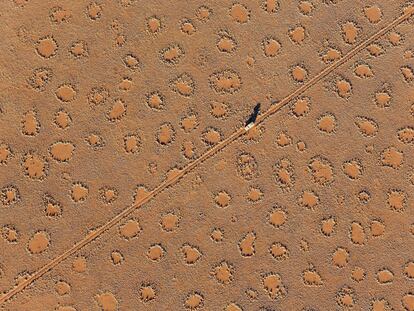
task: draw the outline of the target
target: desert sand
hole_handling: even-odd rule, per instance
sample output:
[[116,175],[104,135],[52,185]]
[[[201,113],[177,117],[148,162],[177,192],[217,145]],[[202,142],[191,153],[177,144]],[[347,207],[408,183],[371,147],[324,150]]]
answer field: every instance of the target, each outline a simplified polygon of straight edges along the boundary
[[[239,311],[414,310],[414,15],[414,4],[408,1],[296,0],[221,0],[151,1],[129,0],[5,0],[0,2],[1,29],[0,55],[0,310],[20,311],[209,310]],[[262,109],[254,124],[244,124],[258,102]]]

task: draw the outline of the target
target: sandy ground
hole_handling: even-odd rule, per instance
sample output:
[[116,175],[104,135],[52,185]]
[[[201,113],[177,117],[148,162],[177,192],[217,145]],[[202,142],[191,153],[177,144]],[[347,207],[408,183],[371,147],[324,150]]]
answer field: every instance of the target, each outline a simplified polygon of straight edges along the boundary
[[[317,0],[305,1],[247,0],[169,1],[105,0],[93,1],[5,0],[0,2],[2,26],[0,46],[0,300],[2,310],[24,311],[143,310],[308,311],[315,310],[414,310],[414,43],[412,10],[406,0],[385,1]],[[257,102],[262,104],[258,123],[246,132],[244,125]]]

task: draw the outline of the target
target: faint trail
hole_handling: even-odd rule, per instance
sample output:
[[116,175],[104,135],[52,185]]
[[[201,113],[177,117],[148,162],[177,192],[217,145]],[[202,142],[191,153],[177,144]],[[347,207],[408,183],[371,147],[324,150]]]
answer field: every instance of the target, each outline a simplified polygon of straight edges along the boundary
[[341,58],[325,68],[318,74],[279,102],[273,105],[266,111],[258,116],[254,125],[248,128],[244,127],[240,128],[228,137],[210,149],[172,176],[161,183],[144,197],[127,208],[103,225],[94,231],[90,233],[72,247],[61,254],[32,274],[26,279],[0,297],[0,303],[4,303],[9,299],[23,290],[56,266],[81,249],[125,218],[132,214],[137,209],[168,187],[172,185],[201,163],[245,134],[248,130],[257,125],[289,103],[291,100],[300,95],[345,63],[362,50],[396,26],[414,14],[414,6],[406,9],[405,13],[353,48]]

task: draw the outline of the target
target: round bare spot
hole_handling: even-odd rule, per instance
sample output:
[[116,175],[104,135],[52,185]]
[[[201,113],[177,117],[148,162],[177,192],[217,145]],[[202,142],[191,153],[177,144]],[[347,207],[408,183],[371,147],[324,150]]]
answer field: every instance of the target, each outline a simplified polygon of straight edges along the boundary
[[294,69],[291,70],[291,74],[294,81],[297,82],[301,83],[304,82],[308,75],[308,71],[302,66],[298,65],[292,68]]
[[72,15],[70,10],[62,8],[63,7],[58,6],[51,8],[49,15],[51,21],[56,24],[60,24],[64,22],[68,22]]
[[263,196],[263,192],[258,188],[251,187],[247,195],[247,199],[251,202],[257,202],[261,200]]
[[147,19],[147,31],[152,34],[155,34],[159,32],[162,27],[161,19],[156,16],[152,16]]
[[406,206],[407,197],[406,193],[400,190],[394,189],[387,192],[387,199],[386,204],[387,202],[388,207],[395,211],[399,211],[400,212],[404,210]]
[[373,43],[368,46],[367,49],[371,56],[377,57],[383,54],[384,52],[384,51],[383,47],[379,44]]
[[250,232],[246,234],[245,233],[244,237],[240,240],[238,244],[240,253],[243,257],[250,257],[254,255],[255,253],[255,245],[256,235],[254,232]]
[[78,182],[77,182],[73,184],[71,190],[71,197],[74,202],[81,202],[85,201],[89,193],[89,190],[86,184]]
[[224,284],[228,284],[232,282],[233,278],[234,269],[233,266],[225,261],[222,261],[213,268],[211,273],[219,283]]
[[161,226],[164,231],[171,232],[178,227],[179,220],[179,216],[173,213],[167,213],[161,217],[161,221],[160,222]]
[[169,81],[170,88],[175,92],[185,97],[189,97],[193,95],[195,91],[195,86],[196,88],[195,82],[193,78],[190,74],[186,73],[184,73]]
[[149,259],[155,262],[157,262],[161,260],[165,255],[165,249],[159,244],[155,244],[151,246],[150,247],[147,252],[146,255]]
[[21,122],[22,124],[22,133],[27,136],[33,136],[37,135],[40,131],[40,123],[38,119],[37,112],[34,110],[30,111],[28,111],[24,114]]
[[310,190],[304,190],[302,193],[301,197],[299,199],[299,204],[304,207],[307,208],[312,209],[316,207],[318,205],[319,201],[319,197],[314,191]]
[[127,111],[127,104],[121,99],[116,99],[110,110],[108,111],[106,115],[109,121],[113,122],[118,121],[119,121],[126,115]]
[[50,239],[47,233],[43,231],[42,231],[35,233],[30,239],[28,243],[28,250],[29,250],[31,254],[39,254],[43,252],[49,247],[50,243]]
[[307,147],[306,143],[302,141],[298,141],[296,145],[297,150],[301,152],[305,151]]
[[45,194],[43,197],[43,204],[46,216],[50,217],[54,217],[61,216],[62,212],[62,208],[61,204],[57,201],[49,194]]
[[327,218],[322,219],[321,224],[321,231],[324,235],[329,237],[330,236],[334,233],[337,222],[336,222],[335,218],[331,217]]
[[224,119],[227,115],[229,111],[229,104],[228,104],[224,102],[214,102],[212,103],[211,104],[211,113],[215,118],[219,118]]
[[327,63],[331,63],[341,58],[342,54],[338,49],[330,47],[321,57],[323,62]]
[[119,90],[123,91],[127,91],[131,90],[132,86],[133,86],[133,82],[131,78],[126,77],[124,78],[123,78],[121,82],[120,82],[118,86]]
[[303,281],[306,286],[322,286],[324,282],[323,281],[321,276],[317,270],[313,267],[302,272],[302,277]]
[[130,239],[136,237],[141,230],[142,230],[140,225],[138,221],[136,220],[129,220],[118,228],[121,236],[126,239]]
[[279,242],[275,242],[270,246],[269,251],[273,258],[279,261],[281,261],[287,259],[289,256],[289,251],[286,245],[283,244]]
[[157,133],[157,141],[162,145],[167,145],[171,143],[175,138],[175,131],[173,127],[170,123],[166,123],[161,125]]
[[101,5],[96,2],[93,2],[89,3],[86,9],[86,13],[89,18],[94,21],[98,19],[102,16],[103,9],[102,5]]
[[134,192],[134,196],[133,196],[135,204],[139,203],[140,201],[144,199],[149,195],[150,191],[145,187],[141,185],[138,185]]
[[214,200],[217,206],[221,208],[223,208],[227,207],[230,203],[231,200],[231,196],[226,192],[225,191],[221,191],[215,196]]
[[262,9],[266,11],[266,12],[270,14],[275,13],[279,10],[280,3],[279,5],[279,0],[262,0],[262,6],[261,4]]
[[95,106],[101,105],[105,103],[105,102],[109,96],[109,92],[106,88],[102,87],[95,87],[91,89],[87,96],[88,100],[89,103]]
[[123,137],[124,144],[124,148],[125,152],[130,153],[135,153],[139,151],[141,146],[141,140],[139,136],[140,135],[132,134],[128,134]]
[[214,128],[210,127],[205,130],[202,135],[203,135],[203,140],[206,144],[211,146],[214,145],[218,144],[221,140],[221,135],[220,131]]
[[37,91],[44,91],[46,86],[50,81],[52,77],[52,70],[48,68],[36,68],[38,69],[34,69],[32,73],[29,77],[27,81],[30,86]]
[[356,267],[352,270],[351,275],[351,277],[354,281],[359,282],[363,281],[366,275],[366,273],[364,269],[360,267]]
[[119,265],[123,262],[124,258],[122,254],[118,251],[112,251],[111,254],[111,260],[114,265]]
[[87,261],[85,257],[81,256],[79,257],[78,257],[73,261],[72,266],[73,271],[77,272],[78,273],[82,273],[86,271],[87,267]]
[[357,117],[355,124],[358,128],[361,134],[366,137],[373,137],[377,134],[378,130],[378,124],[372,119],[365,117]]
[[265,38],[262,42],[263,51],[265,56],[268,57],[275,57],[279,52],[281,48],[281,45],[279,41],[274,38],[268,37],[270,38]]
[[292,141],[292,138],[285,132],[281,132],[276,138],[276,142],[279,147],[285,147],[291,145]]
[[305,28],[302,26],[297,26],[289,30],[289,36],[292,41],[297,44],[301,44],[304,40],[306,36]]
[[72,56],[73,56],[76,58],[84,57],[88,56],[88,47],[86,42],[81,40],[82,41],[79,41],[73,42],[69,50]]
[[248,153],[242,153],[238,156],[237,161],[237,166],[238,172],[240,176],[247,180],[251,180],[252,179],[258,175],[258,166],[257,162],[255,158],[252,154]]
[[184,51],[182,47],[177,44],[173,44],[165,48],[160,51],[160,59],[165,63],[170,65],[174,65],[177,64],[184,55]]
[[294,168],[292,163],[289,159],[285,158],[281,158],[283,159],[278,160],[274,166],[274,177],[276,181],[276,182],[282,191],[287,191],[291,190],[295,183],[295,179]]
[[355,24],[354,22],[346,22],[346,23],[342,25],[342,33],[343,39],[346,43],[350,44],[354,44],[356,41],[358,34],[360,30]]
[[237,43],[234,38],[234,37],[230,35],[227,31],[220,31],[218,35],[217,44],[216,42],[217,49],[221,52],[227,53],[231,53],[235,51],[237,47]]
[[343,98],[348,98],[352,93],[352,87],[351,83],[347,80],[343,79],[339,79],[336,83],[336,90],[338,95]]
[[314,8],[314,6],[311,1],[300,1],[298,8],[301,14],[306,15],[310,15],[312,12]]
[[56,91],[55,93],[58,99],[63,102],[70,102],[74,100],[76,95],[77,95],[77,91],[75,89],[73,85],[68,84],[64,84],[60,86],[59,86]]
[[247,23],[250,19],[250,10],[245,6],[239,3],[234,3],[230,10],[230,15],[232,19],[236,22],[243,24],[243,23]]
[[353,180],[357,179],[361,177],[363,173],[363,167],[360,160],[356,159],[352,160],[350,160],[343,163],[342,167],[344,172],[346,176]]
[[199,123],[198,119],[196,115],[190,115],[181,119],[181,125],[182,129],[186,132],[189,132],[197,127]]
[[351,242],[354,244],[360,245],[364,245],[366,240],[365,233],[364,229],[360,223],[356,222],[352,222],[350,229],[350,234]]
[[200,250],[195,246],[189,244],[185,244],[181,247],[181,251],[184,256],[184,262],[189,265],[192,265],[196,263],[202,256],[202,254]]
[[16,186],[10,185],[2,188],[0,194],[1,201],[3,204],[4,205],[11,205],[20,201],[20,194],[19,190]]
[[403,66],[402,68],[401,66],[401,71],[406,82],[409,83],[413,81],[414,79],[414,72],[412,68],[408,66]]
[[204,5],[203,5],[199,7],[198,8],[196,11],[196,16],[199,20],[201,22],[207,22],[210,18],[213,13],[212,9]]
[[343,308],[349,309],[355,306],[355,292],[352,288],[348,287],[342,287],[338,292],[336,296],[336,301],[339,306]]
[[414,142],[414,128],[412,127],[408,126],[403,128],[401,128],[397,133],[398,140],[405,144],[413,144]]
[[128,54],[123,57],[123,62],[125,66],[132,70],[136,70],[139,69],[140,65],[140,61],[139,61],[138,57],[133,54]]
[[394,276],[394,275],[390,270],[386,269],[381,269],[383,270],[379,270],[376,275],[377,282],[381,284],[389,284],[393,282]]
[[147,94],[147,100],[146,102],[148,106],[149,107],[156,110],[160,110],[164,108],[165,104],[165,98],[160,92],[157,91]]
[[281,208],[279,207],[275,207],[269,212],[268,217],[268,222],[273,226],[277,228],[278,228],[285,224],[287,220],[287,212]]
[[400,44],[402,40],[402,35],[400,33],[393,31],[388,34],[388,39],[390,43],[394,46],[396,46]]
[[242,83],[240,75],[236,71],[229,69],[224,70],[216,72],[209,76],[209,81],[210,87],[216,92],[220,94],[232,94],[240,90]]
[[413,278],[414,280],[414,261],[409,261],[404,267],[404,268],[403,272],[406,277],[412,280]]
[[46,36],[38,40],[36,44],[36,50],[38,54],[42,57],[47,58],[49,58],[55,55],[57,51],[58,47],[58,46],[54,38],[50,36]]
[[[2,235],[5,240],[9,243],[17,243],[17,242],[19,238],[19,233],[13,226],[9,226],[7,225],[2,228]],[[0,276],[1,274],[1,269],[0,271]]]
[[335,115],[334,115],[331,113],[326,113],[318,117],[317,122],[317,128],[322,132],[329,134],[335,133],[337,125],[337,121]]
[[365,15],[369,22],[373,23],[377,23],[381,21],[382,16],[382,12],[380,8],[376,5],[372,5],[374,6],[365,7],[364,10]]
[[270,298],[274,300],[279,299],[283,297],[287,294],[287,289],[284,285],[283,283],[280,275],[275,273],[269,273],[265,275],[264,275],[262,279],[263,288],[267,293],[269,297]]
[[370,225],[371,234],[373,237],[377,237],[382,236],[385,232],[385,224],[380,220],[373,220]]
[[99,306],[102,311],[117,311],[118,309],[118,302],[115,296],[110,292],[106,292],[95,296],[97,297],[95,298]]
[[196,28],[193,22],[189,19],[182,19],[180,23],[180,30],[184,33],[188,35],[191,35],[195,33],[196,32]]
[[315,182],[321,185],[326,185],[332,183],[334,180],[334,174],[333,167],[330,161],[323,157],[319,156],[312,158],[310,162],[309,163],[308,168],[310,171],[312,175],[314,182]]
[[61,129],[65,129],[69,127],[72,122],[72,119],[68,112],[67,112],[63,110],[60,110],[56,112],[54,116],[54,122],[57,127]]
[[219,242],[223,241],[224,237],[224,232],[223,230],[218,228],[214,228],[212,231],[210,236],[213,241],[215,242]]
[[381,154],[380,159],[383,166],[392,167],[390,168],[397,169],[403,164],[404,160],[404,156],[403,152],[399,150],[394,147],[389,147],[385,149],[381,152]]
[[156,298],[157,294],[157,292],[153,284],[145,283],[143,284],[142,284],[139,290],[139,296],[141,301],[145,303],[152,301]]
[[57,294],[61,296],[69,294],[71,290],[71,288],[70,284],[64,281],[58,281],[55,285],[55,290],[57,293]]
[[190,293],[185,297],[184,304],[185,309],[190,310],[198,310],[202,308],[204,304],[204,298],[202,294],[198,292],[194,292]]
[[310,110],[310,104],[311,106],[310,99],[311,98],[304,97],[295,101],[291,107],[291,110],[294,116],[297,117],[302,117],[308,114]]
[[346,266],[349,260],[349,253],[346,249],[339,247],[335,250],[335,251],[332,256],[332,261],[334,265],[340,268],[342,268]]
[[113,203],[118,197],[118,190],[115,188],[107,187],[103,187],[99,189],[99,197],[104,203],[109,204]]
[[414,311],[414,293],[410,292],[411,293],[406,293],[402,298],[401,302],[403,307],[404,307],[406,311]]
[[57,161],[58,162],[67,162],[72,158],[75,148],[75,146],[70,142],[59,141],[52,144],[49,149],[49,152],[53,159]]
[[356,64],[354,71],[355,75],[359,77],[360,78],[370,78],[374,76],[374,74],[371,68],[368,64],[358,64],[357,66]]
[[39,180],[43,180],[47,175],[49,166],[47,161],[41,156],[35,153],[31,152],[29,152],[23,157],[22,164],[24,171],[25,175],[31,178],[32,179]]
[[104,138],[100,135],[96,133],[90,133],[86,138],[85,136],[85,140],[89,146],[96,150],[103,148],[105,144],[105,142]]

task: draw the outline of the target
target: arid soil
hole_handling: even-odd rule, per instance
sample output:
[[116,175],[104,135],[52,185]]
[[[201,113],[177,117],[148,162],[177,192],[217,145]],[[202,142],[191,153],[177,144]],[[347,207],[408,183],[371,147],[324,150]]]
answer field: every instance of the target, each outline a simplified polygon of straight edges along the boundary
[[[414,5],[404,0],[291,0],[185,0],[180,1],[102,0],[4,0],[0,2],[1,29],[0,66],[0,309],[14,311],[214,310],[237,311],[414,310],[414,16]],[[257,102],[262,104],[257,124],[247,130],[245,124]]]

